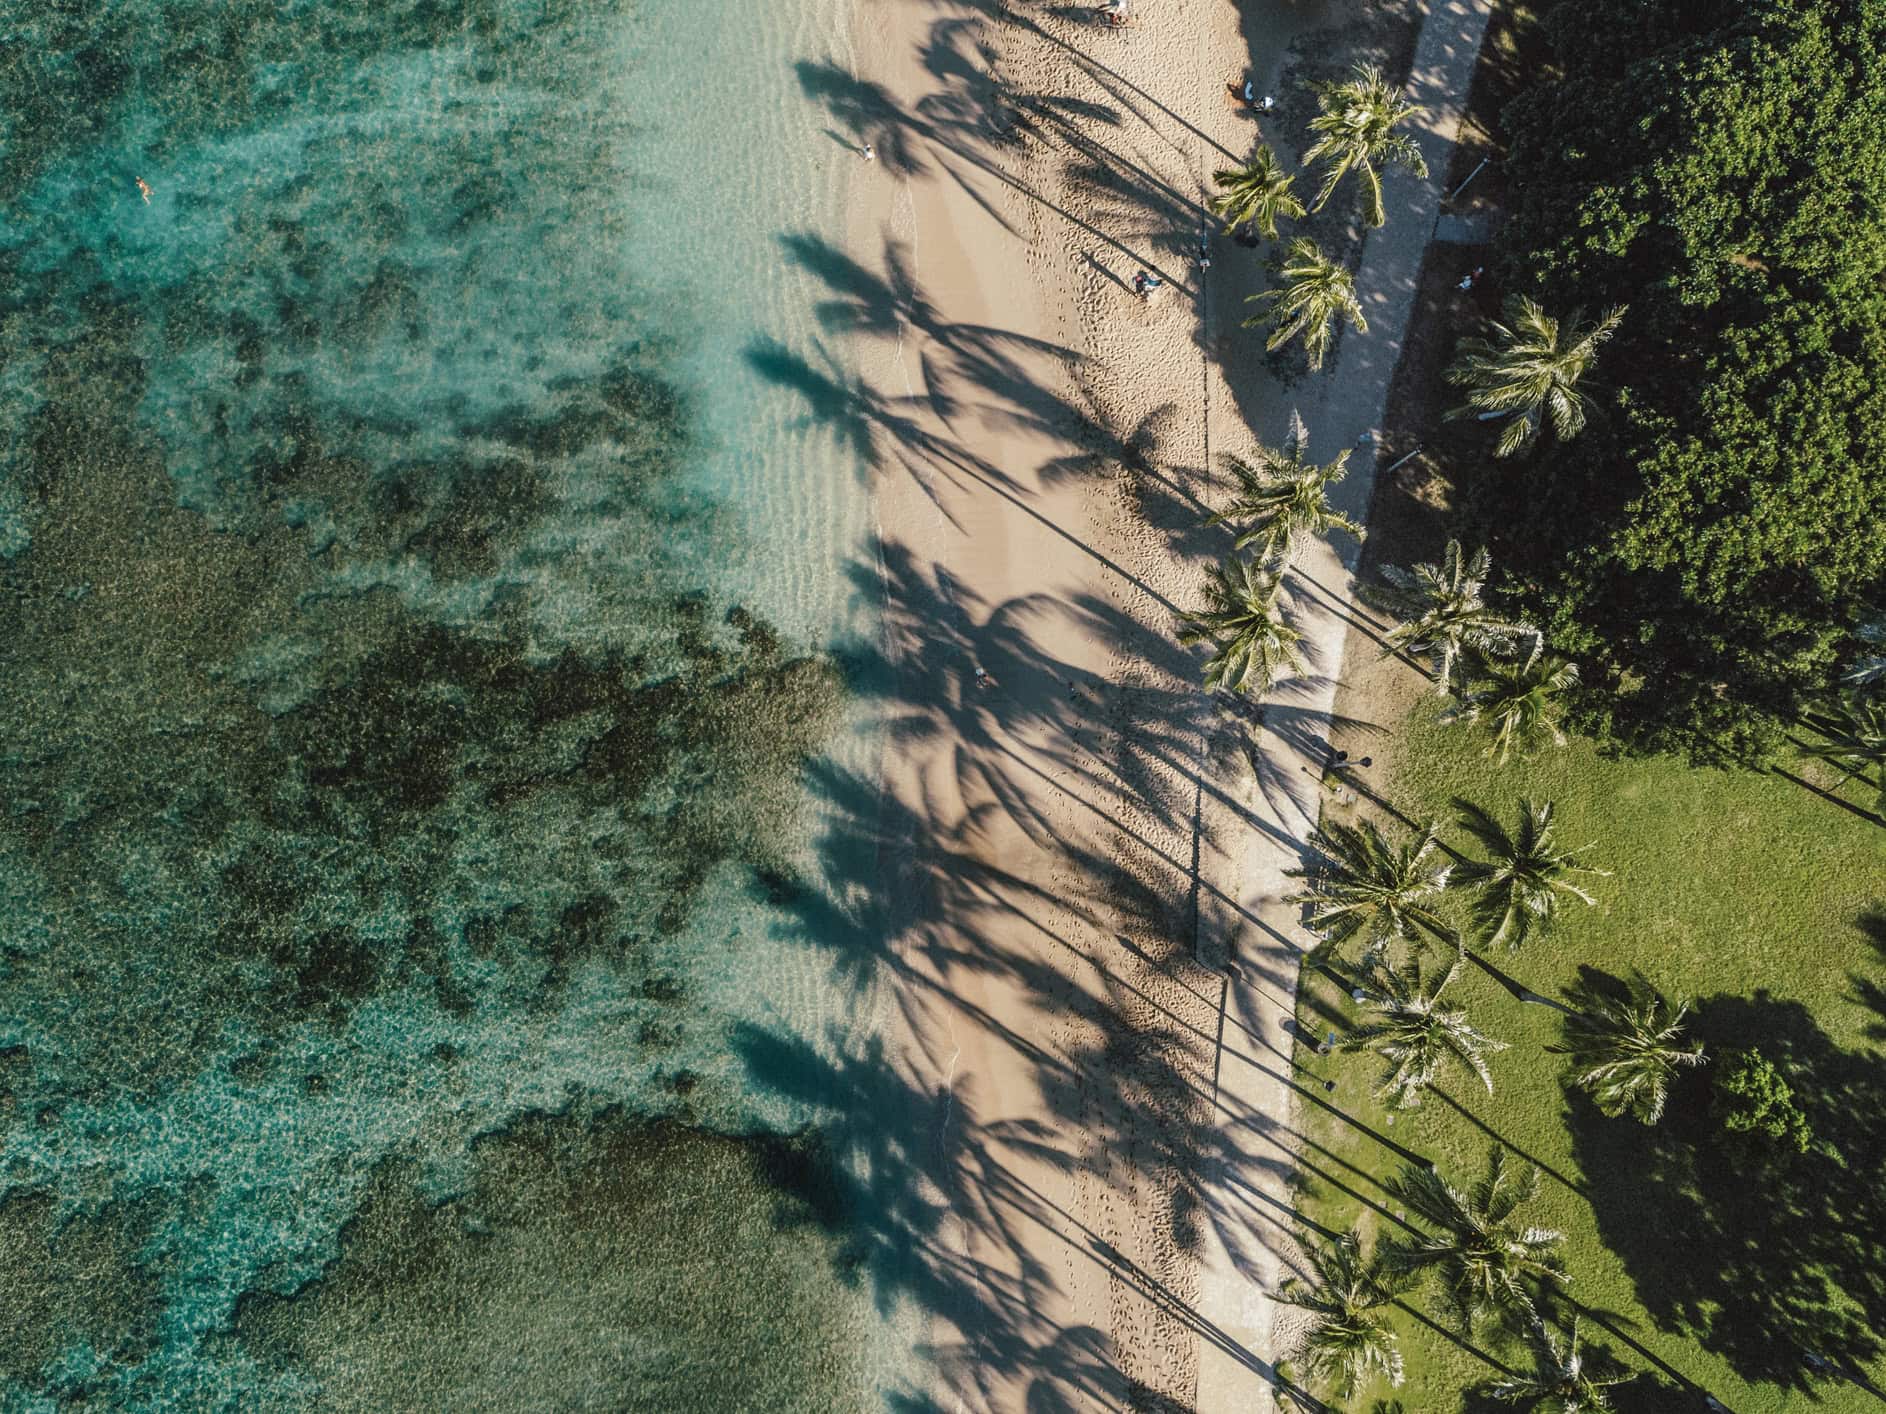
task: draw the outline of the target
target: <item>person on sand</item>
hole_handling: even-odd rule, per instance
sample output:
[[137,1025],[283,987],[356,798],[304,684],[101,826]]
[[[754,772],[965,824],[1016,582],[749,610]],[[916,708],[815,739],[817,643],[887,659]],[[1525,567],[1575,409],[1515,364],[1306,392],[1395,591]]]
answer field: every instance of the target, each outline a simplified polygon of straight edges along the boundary
[[978,688],[986,690],[997,685],[995,680],[979,663],[974,669],[974,678]]
[[873,144],[867,142],[862,145],[859,153],[864,161],[871,162],[875,160],[875,152]]

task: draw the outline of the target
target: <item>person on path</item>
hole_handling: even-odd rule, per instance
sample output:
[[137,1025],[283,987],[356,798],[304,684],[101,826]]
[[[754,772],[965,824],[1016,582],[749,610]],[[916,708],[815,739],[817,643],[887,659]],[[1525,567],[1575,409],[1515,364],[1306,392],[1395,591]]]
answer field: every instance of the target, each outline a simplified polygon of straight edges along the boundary
[[1457,283],[1457,287],[1461,292],[1471,291],[1483,272],[1484,267],[1477,266]]

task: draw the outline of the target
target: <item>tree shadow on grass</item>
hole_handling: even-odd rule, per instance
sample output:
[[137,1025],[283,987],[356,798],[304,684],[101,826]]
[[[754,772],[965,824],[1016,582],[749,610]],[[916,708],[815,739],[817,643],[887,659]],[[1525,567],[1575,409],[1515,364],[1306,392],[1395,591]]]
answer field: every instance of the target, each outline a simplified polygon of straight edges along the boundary
[[1599,1115],[1581,1091],[1566,1093],[1577,1168],[1590,1177],[1591,1200],[1603,1240],[1626,1264],[1642,1304],[1660,1327],[1689,1337],[1726,1359],[1743,1379],[1807,1392],[1847,1379],[1867,1383],[1865,1368],[1881,1357],[1886,1307],[1886,1056],[1839,1048],[1802,1004],[1758,992],[1752,997],[1717,995],[1699,1004],[1690,1028],[1713,1056],[1755,1045],[1786,1074],[1817,1135],[1837,1147],[1845,1163],[1819,1153],[1755,1161],[1725,1152],[1708,1113],[1712,1065],[1686,1075],[1674,1089],[1661,1124],[1651,1128]]

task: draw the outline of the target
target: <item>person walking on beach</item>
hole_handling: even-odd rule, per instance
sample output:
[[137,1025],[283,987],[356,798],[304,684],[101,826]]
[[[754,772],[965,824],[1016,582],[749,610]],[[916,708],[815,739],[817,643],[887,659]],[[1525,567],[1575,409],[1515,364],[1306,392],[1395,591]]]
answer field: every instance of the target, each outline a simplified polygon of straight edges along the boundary
[[875,153],[873,144],[867,142],[862,145],[860,156],[867,162],[871,162],[875,160]]

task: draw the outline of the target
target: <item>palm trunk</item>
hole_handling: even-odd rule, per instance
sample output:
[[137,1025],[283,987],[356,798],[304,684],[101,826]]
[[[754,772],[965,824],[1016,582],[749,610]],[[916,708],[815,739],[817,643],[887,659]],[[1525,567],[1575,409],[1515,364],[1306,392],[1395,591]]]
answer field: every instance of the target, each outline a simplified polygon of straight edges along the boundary
[[1541,1005],[1554,1009],[1568,1016],[1581,1015],[1577,1010],[1558,1001],[1532,991],[1463,944],[1461,948],[1461,955],[1477,966],[1509,993],[1522,1003]]

